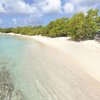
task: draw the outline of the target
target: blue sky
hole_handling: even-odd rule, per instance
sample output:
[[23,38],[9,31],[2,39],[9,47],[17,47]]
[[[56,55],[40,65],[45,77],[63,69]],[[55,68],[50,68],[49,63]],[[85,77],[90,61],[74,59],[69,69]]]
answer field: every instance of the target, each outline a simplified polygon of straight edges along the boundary
[[48,24],[51,20],[55,20],[56,18],[60,18],[66,16],[71,17],[73,14],[78,12],[82,12],[86,13],[87,11],[88,10],[92,8],[94,9],[96,8],[100,9],[100,0],[0,0],[0,27],[14,27],[18,26],[37,25],[44,25]]

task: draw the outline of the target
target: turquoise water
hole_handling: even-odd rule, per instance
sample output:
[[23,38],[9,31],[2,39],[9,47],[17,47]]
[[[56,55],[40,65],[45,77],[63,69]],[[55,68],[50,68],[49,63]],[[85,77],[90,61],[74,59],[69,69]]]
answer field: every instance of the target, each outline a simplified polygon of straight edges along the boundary
[[[27,46],[32,43],[32,45],[35,45],[35,42],[31,41],[26,38],[22,38],[8,35],[0,35],[0,67],[5,67],[9,70],[13,81],[16,89],[17,90],[23,91],[22,93],[28,98],[30,99],[28,100],[32,100],[33,97],[29,94],[32,94],[27,92],[31,91],[27,89],[30,89],[27,87],[29,87],[25,80],[23,80],[23,77],[25,73],[22,71],[24,66],[25,66],[25,64],[24,60],[26,52],[24,52],[28,50],[25,50],[29,48]],[[27,59],[29,59],[28,57]],[[25,94],[26,92],[26,96]]]
[[[18,99],[13,99],[11,100],[56,100],[57,97],[56,97],[55,93],[54,93],[57,88],[56,86],[55,88],[54,82],[51,81],[52,77],[51,73],[52,71],[51,69],[47,69],[49,68],[48,66],[49,64],[50,68],[54,66],[54,69],[57,62],[55,61],[52,61],[52,59],[54,60],[54,55],[51,54],[51,57],[47,56],[53,51],[49,49],[49,47],[41,43],[37,42],[34,40],[26,38],[16,36],[4,35],[0,35],[0,67],[5,67],[9,70],[12,80],[14,84],[15,90],[13,91],[21,91],[16,94],[20,93],[19,96],[19,98],[22,94],[23,99],[19,99],[16,96],[14,93],[14,98],[16,98]],[[57,64],[56,68],[58,66]],[[58,97],[60,98],[59,95]]]
[[[68,54],[66,58],[66,54],[63,53],[58,50],[55,49],[43,44],[36,41],[35,40],[22,37],[6,35],[0,35],[0,68],[6,68],[8,72],[5,71],[4,74],[9,75],[9,73],[11,78],[8,77],[14,85],[14,89],[12,95],[12,99],[1,99],[0,100],[99,100],[100,96],[100,87],[95,87],[100,85],[98,82],[99,85],[95,85],[91,84],[93,79],[85,72],[79,68],[80,64],[79,66],[73,59],[72,60]],[[3,79],[1,82],[2,77],[0,76],[0,95],[1,93],[1,86]],[[3,85],[6,85],[5,89],[9,86],[3,82]],[[4,78],[4,82],[9,82],[9,79],[5,80]],[[2,69],[0,69],[0,75],[3,75],[1,72]],[[6,90],[8,94],[8,89]],[[1,98],[1,94],[0,97]]]

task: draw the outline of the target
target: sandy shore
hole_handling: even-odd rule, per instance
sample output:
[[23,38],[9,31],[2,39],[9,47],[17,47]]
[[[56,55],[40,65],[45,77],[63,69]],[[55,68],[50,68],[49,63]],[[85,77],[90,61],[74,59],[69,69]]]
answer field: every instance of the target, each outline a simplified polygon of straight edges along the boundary
[[76,42],[68,40],[69,39],[68,37],[56,38],[50,38],[38,36],[36,36],[32,37],[36,40],[37,40],[48,45],[60,50],[69,55],[82,64],[84,67],[79,66],[83,69],[96,79],[100,81],[100,44],[94,40],[90,40],[78,42]]
[[[25,47],[25,50],[21,56],[19,60],[23,59],[20,63],[17,69],[14,73],[15,74],[16,72],[16,78],[15,78],[18,83],[18,86],[24,88],[21,88],[23,92],[24,90],[25,96],[31,97],[30,98],[30,100],[99,100],[100,96],[100,83],[99,64],[100,66],[99,60],[100,56],[99,58],[100,52],[99,54],[100,48],[100,44],[99,44],[95,41],[87,41],[79,42],[69,41],[67,37],[57,38],[50,38],[39,36],[27,36],[18,34],[16,35],[12,33],[9,34],[12,35],[19,36],[22,38],[28,39],[30,40],[29,44]],[[28,38],[32,38],[33,39],[30,39]]]
[[11,33],[8,34],[11,35],[22,36],[22,37],[35,39],[35,40],[45,44],[52,47],[57,49],[65,53],[70,56],[74,59],[78,61],[78,62],[82,64],[83,67],[80,66],[80,67],[92,76],[99,81],[100,81],[100,44],[97,42],[93,40],[84,41],[78,42],[70,41],[68,37],[52,38],[40,36],[29,36],[17,34]]

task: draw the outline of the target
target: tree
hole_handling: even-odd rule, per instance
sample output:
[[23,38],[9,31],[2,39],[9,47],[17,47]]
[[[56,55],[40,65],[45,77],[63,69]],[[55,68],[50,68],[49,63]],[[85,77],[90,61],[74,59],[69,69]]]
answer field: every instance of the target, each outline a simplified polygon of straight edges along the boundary
[[97,29],[100,29],[100,16],[98,16],[98,14],[99,10],[95,9],[90,9],[87,13],[87,15],[85,15],[85,14],[81,12],[82,13],[78,13],[73,16],[71,17],[73,18],[68,18],[66,17],[60,18],[50,22],[49,24],[45,26],[40,26],[42,25],[32,27],[32,26],[21,27],[11,28],[1,28],[0,31],[3,32],[7,33],[10,32],[18,33],[26,35],[40,35],[54,37],[69,36],[74,40],[80,40],[89,39],[93,39],[95,37]]
[[85,21],[87,28],[86,26],[86,30],[89,30],[85,32],[87,33],[86,34],[87,38],[92,39],[93,39],[96,34],[97,28],[97,22],[96,21],[98,17],[98,13],[99,11],[97,9],[93,10],[95,9],[90,9],[87,13],[87,15],[85,19],[87,19]]
[[89,39],[93,39],[96,33],[97,27],[96,18],[97,20],[98,14],[98,10],[94,10],[90,9],[87,13],[86,17],[84,13],[80,13],[76,14],[69,20],[67,24],[68,30],[68,35],[74,40],[78,40]]
[[70,18],[67,24],[68,29],[67,27],[68,35],[74,40],[79,40],[81,38],[82,40],[84,32],[83,27],[85,17],[84,13],[77,13],[79,14],[75,14],[71,19]]
[[55,37],[63,36],[67,36],[67,31],[65,26],[68,19],[68,18],[63,17],[65,18],[60,18],[54,21],[50,22],[47,26],[47,28],[48,36]]

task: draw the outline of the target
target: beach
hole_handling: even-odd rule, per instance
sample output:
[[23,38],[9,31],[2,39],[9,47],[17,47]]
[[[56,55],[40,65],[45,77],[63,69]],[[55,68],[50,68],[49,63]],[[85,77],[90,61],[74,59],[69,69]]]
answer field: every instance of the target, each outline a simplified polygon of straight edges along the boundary
[[41,0],[1,0],[0,3],[0,100],[100,100],[100,0]]
[[39,35],[34,36],[20,35],[21,34],[7,33],[10,35],[19,36],[21,37],[33,39],[37,41],[47,45],[51,47],[61,51],[65,53],[70,56],[77,61],[82,64],[83,67],[79,66],[93,77],[99,81],[100,81],[100,59],[99,61],[100,57],[100,43],[96,42],[98,41],[93,40],[79,41],[80,42],[71,41],[69,37],[64,37],[52,38]]
[[39,36],[36,36],[32,37],[36,40],[37,40],[52,47],[57,49],[67,54],[73,58],[74,59],[81,63],[84,67],[83,68],[80,66],[81,68],[87,72],[92,76],[99,81],[100,81],[100,59],[99,61],[100,57],[100,43],[99,43],[94,40],[88,40],[84,41],[76,42],[69,40],[69,38],[68,37],[56,38],[50,38]]
[[[93,40],[84,41],[78,42],[71,41],[68,37],[52,38],[45,37],[41,36],[28,36],[17,34],[10,33],[9,35],[12,35],[26,39],[31,40],[27,46],[26,47],[22,54],[21,52],[22,58],[21,56],[18,62],[20,61],[20,66],[17,67],[15,72],[14,73],[18,82],[17,82],[19,87],[22,87],[22,91],[24,91],[25,95],[29,96],[31,98],[28,100],[98,100],[100,97],[100,83],[99,64],[100,66],[99,60],[99,56],[100,44]],[[24,58],[23,59],[23,60],[20,59]]]

